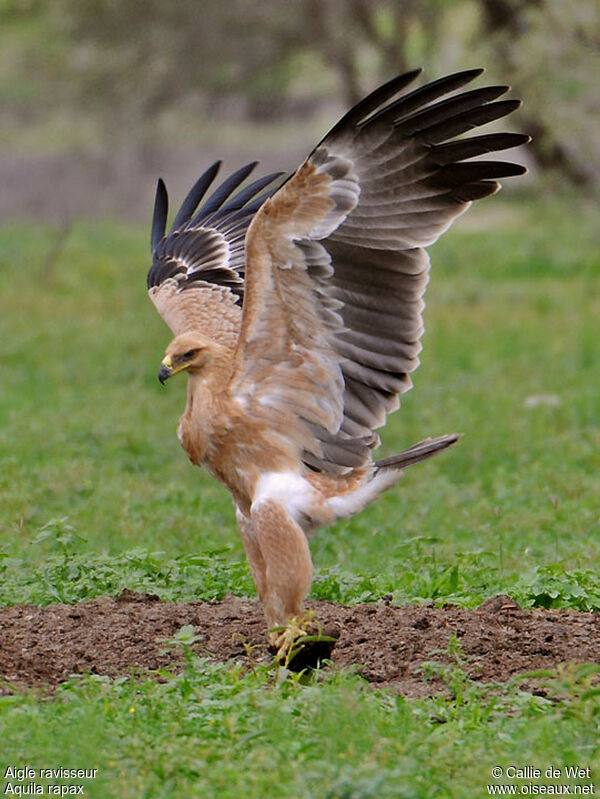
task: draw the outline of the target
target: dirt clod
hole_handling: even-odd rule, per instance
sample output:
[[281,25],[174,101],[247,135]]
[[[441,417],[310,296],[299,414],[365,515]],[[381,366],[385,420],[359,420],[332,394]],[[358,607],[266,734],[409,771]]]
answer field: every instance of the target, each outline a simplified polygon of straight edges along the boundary
[[[458,637],[472,678],[481,681],[505,681],[515,674],[572,661],[600,663],[600,614],[563,610],[523,610],[509,596],[491,598],[474,611],[451,606],[440,608],[421,606],[395,607],[387,601],[372,605],[344,606],[326,602],[310,602],[324,628],[337,627],[341,633],[331,657],[335,668],[353,667],[374,686],[389,686],[410,697],[435,693],[443,686],[435,680],[423,681],[422,663],[433,660],[450,661],[452,656],[446,651],[452,634]],[[126,590],[118,597],[94,599],[72,606],[57,604],[46,607],[20,606],[0,608],[0,693],[30,688],[51,690],[74,674],[87,672],[111,676],[154,670],[178,664],[176,653],[164,654],[164,639],[172,637],[183,625],[193,625],[199,638],[197,653],[224,661],[236,659],[249,664],[249,653],[254,661],[269,662],[269,657],[262,611],[257,601],[228,597],[220,602],[166,603],[153,596]]]

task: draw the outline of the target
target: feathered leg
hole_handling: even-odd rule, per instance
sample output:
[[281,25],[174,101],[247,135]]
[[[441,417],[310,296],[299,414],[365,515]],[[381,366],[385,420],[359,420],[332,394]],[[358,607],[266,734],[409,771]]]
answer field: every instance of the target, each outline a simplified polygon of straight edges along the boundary
[[256,589],[259,596],[262,602],[266,592],[266,566],[253,525],[251,520],[237,508],[236,517],[238,526],[241,536],[247,559],[251,568]]
[[257,587],[269,627],[285,623],[302,612],[302,602],[311,585],[313,569],[308,543],[305,534],[281,504],[273,500],[266,500],[258,503],[252,507],[251,520],[253,535],[251,546],[257,545],[264,568]]
[[[246,553],[269,628],[281,628],[269,634],[270,645],[276,652],[278,661],[293,670],[316,666],[319,661],[329,657],[340,632],[336,627],[323,631],[320,624],[307,613],[303,613],[302,603],[310,588],[313,570],[309,547],[305,534],[281,504],[273,500],[258,502],[252,509],[251,518],[247,517],[238,510],[237,520]],[[310,640],[305,642],[306,635]]]

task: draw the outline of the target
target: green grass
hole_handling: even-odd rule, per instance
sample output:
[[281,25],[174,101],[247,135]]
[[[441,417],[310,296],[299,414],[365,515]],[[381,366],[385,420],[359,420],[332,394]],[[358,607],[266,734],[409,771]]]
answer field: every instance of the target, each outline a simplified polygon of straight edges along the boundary
[[[514,195],[506,205],[498,198],[482,204],[434,248],[421,368],[414,375],[415,387],[383,432],[383,456],[427,436],[456,431],[465,433],[457,448],[407,472],[400,485],[358,517],[317,533],[311,543],[317,573],[312,596],[347,602],[372,601],[389,592],[397,602],[450,601],[472,607],[493,594],[508,592],[524,605],[600,610],[600,491],[600,381],[600,259],[593,209],[572,199],[532,201]],[[128,588],[151,591],[172,600],[254,594],[226,490],[188,463],[174,434],[184,402],[184,379],[160,387],[155,374],[169,335],[144,293],[148,233],[108,223],[76,225],[54,263],[45,263],[56,233],[40,227],[11,227],[0,231],[0,277],[3,287],[0,430],[0,603],[75,601]],[[454,698],[408,701],[369,688],[353,674],[333,674],[308,686],[260,667],[252,674],[190,658],[184,675],[157,681],[82,679],[63,687],[52,701],[22,694],[0,701],[3,765],[100,768],[98,779],[86,785],[85,796],[354,797],[485,795],[492,765],[598,765],[600,703],[586,673],[565,671],[548,678],[560,696],[552,702],[520,692],[517,685],[491,690],[471,684],[461,664],[447,677]]]
[[[81,782],[88,797],[209,797],[365,799],[384,797],[486,796],[486,783],[528,784],[531,780],[493,779],[491,769],[496,766],[560,767],[577,765],[591,770],[592,779],[562,779],[558,782],[589,784],[600,766],[600,706],[591,684],[593,669],[566,669],[544,678],[548,690],[561,696],[555,701],[520,692],[517,682],[496,691],[473,684],[459,662],[444,671],[450,696],[416,701],[369,689],[359,677],[348,673],[328,675],[323,681],[306,684],[261,667],[246,675],[237,667],[224,668],[190,657],[184,672],[161,683],[124,678],[112,681],[97,677],[79,678],[63,686],[51,703],[28,696],[6,697],[2,712],[5,763],[41,767],[98,768],[96,779]],[[534,783],[551,784],[557,780],[541,779]],[[433,662],[430,672],[442,669]]]
[[[455,431],[465,433],[457,448],[407,472],[401,483],[357,518],[317,533],[311,543],[317,572],[386,576],[406,597],[422,595],[411,587],[425,563],[441,572],[484,562],[497,580],[508,582],[533,569],[559,563],[571,571],[596,567],[600,553],[598,476],[600,415],[598,321],[600,314],[600,262],[591,213],[581,207],[565,220],[566,204],[532,205],[516,198],[509,204],[482,205],[480,228],[474,208],[470,228],[453,230],[434,249],[421,368],[414,374],[415,386],[383,431],[383,456],[426,436]],[[167,558],[227,551],[230,561],[244,560],[228,492],[204,472],[189,465],[174,433],[185,401],[183,377],[161,388],[155,374],[170,334],[145,295],[146,234],[106,224],[76,226],[48,275],[42,269],[54,235],[47,229],[13,228],[0,231],[0,264],[5,310],[0,321],[3,348],[0,405],[0,549],[35,569],[57,547],[52,534],[39,543],[40,530],[66,523],[85,541],[76,541],[75,552],[114,556],[140,547]],[[479,565],[466,579],[468,589],[478,593]],[[528,397],[547,396],[551,404],[528,405]]]

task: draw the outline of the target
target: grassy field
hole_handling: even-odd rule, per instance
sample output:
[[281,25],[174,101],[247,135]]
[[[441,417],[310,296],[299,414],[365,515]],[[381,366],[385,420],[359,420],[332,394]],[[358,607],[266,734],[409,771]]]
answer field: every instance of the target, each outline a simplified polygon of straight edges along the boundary
[[[413,388],[383,433],[383,456],[427,436],[457,431],[465,434],[457,448],[408,472],[401,485],[357,518],[316,534],[311,544],[317,573],[312,596],[342,601],[369,601],[391,592],[398,603],[432,599],[474,607],[489,596],[506,591],[524,605],[600,610],[600,492],[598,484],[600,461],[600,258],[593,209],[571,199],[533,201],[516,196],[484,202],[434,248],[423,355]],[[118,593],[123,587],[152,591],[171,600],[254,594],[226,490],[187,462],[174,433],[184,402],[184,379],[160,386],[155,376],[169,334],[145,295],[144,280],[148,259],[147,233],[109,223],[75,226],[57,257],[48,261],[56,232],[24,226],[0,230],[0,274],[3,290],[0,420],[0,603],[45,603]],[[159,685],[151,681],[84,679],[66,685],[51,702],[23,694],[0,699],[1,766],[99,768],[98,777],[85,783],[86,797],[389,797],[486,795],[492,766],[589,766],[600,775],[600,701],[585,669],[567,669],[546,677],[560,698],[556,703],[520,692],[518,683],[493,691],[472,685],[458,653],[456,668],[447,674],[455,698],[409,701],[369,689],[356,674],[336,674],[309,686],[260,667],[251,675],[189,657],[186,672]]]

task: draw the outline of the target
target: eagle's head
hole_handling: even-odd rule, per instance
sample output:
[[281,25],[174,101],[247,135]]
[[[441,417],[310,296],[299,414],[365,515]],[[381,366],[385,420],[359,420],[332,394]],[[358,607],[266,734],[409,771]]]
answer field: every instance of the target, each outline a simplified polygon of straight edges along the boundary
[[158,378],[162,385],[173,375],[186,370],[191,374],[197,374],[205,368],[211,359],[212,344],[198,331],[189,331],[175,337],[168,346],[158,372]]

